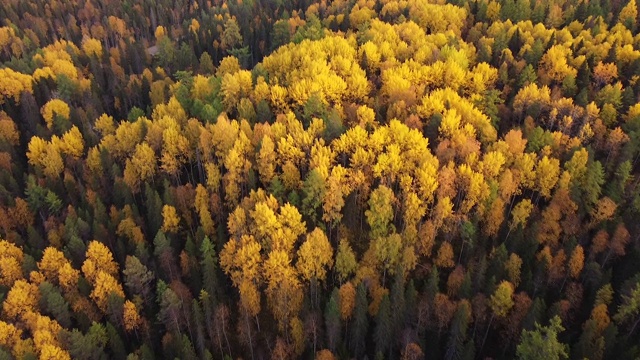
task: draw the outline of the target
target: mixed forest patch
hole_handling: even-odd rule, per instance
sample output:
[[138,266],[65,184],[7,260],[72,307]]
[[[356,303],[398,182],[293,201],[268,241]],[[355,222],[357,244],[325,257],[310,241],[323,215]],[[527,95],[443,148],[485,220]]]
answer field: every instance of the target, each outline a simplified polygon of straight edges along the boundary
[[640,357],[640,40],[637,0],[452,0],[190,0],[4,0],[0,6],[0,359],[294,359],[423,359],[629,359]]

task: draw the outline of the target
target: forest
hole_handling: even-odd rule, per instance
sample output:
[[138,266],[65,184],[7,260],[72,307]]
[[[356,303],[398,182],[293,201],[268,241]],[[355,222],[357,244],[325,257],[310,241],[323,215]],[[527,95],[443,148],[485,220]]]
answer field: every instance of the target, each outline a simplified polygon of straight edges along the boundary
[[128,359],[522,359],[640,359],[640,21],[636,0],[39,0],[5,0],[0,2],[0,359]]

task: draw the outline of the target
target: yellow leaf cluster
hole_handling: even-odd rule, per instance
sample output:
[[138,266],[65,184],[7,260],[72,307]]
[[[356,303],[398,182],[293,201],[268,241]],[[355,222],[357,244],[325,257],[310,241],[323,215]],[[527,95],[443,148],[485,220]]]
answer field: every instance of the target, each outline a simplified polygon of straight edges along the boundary
[[62,100],[58,99],[52,99],[45,104],[41,109],[41,113],[46,122],[48,128],[51,129],[53,125],[54,116],[59,116],[68,120],[70,112],[70,109],[67,103]]
[[33,78],[29,75],[23,74],[15,71],[9,68],[2,68],[0,71],[0,105],[4,104],[7,99],[12,98],[15,103],[19,105],[21,95],[23,91],[33,93]]

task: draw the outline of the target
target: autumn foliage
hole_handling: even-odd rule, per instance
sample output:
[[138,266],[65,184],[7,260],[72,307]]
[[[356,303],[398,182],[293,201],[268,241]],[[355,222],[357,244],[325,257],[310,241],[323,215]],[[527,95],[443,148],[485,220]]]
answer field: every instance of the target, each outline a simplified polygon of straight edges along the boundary
[[639,358],[640,333],[640,164],[640,40],[636,0],[572,0],[553,2],[520,0],[188,1],[31,1],[1,1],[0,7],[0,358],[86,359],[337,358],[441,359],[502,358]]

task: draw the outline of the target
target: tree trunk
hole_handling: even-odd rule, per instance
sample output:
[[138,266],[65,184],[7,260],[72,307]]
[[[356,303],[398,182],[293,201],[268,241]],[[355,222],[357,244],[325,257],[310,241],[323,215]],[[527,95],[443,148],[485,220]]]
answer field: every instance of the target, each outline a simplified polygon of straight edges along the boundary
[[480,350],[479,352],[481,353],[485,344],[486,338],[487,340],[488,333],[490,329],[491,324],[494,319],[495,314],[492,314],[492,316],[488,325],[487,324],[487,329],[483,338],[482,344],[481,345]]

